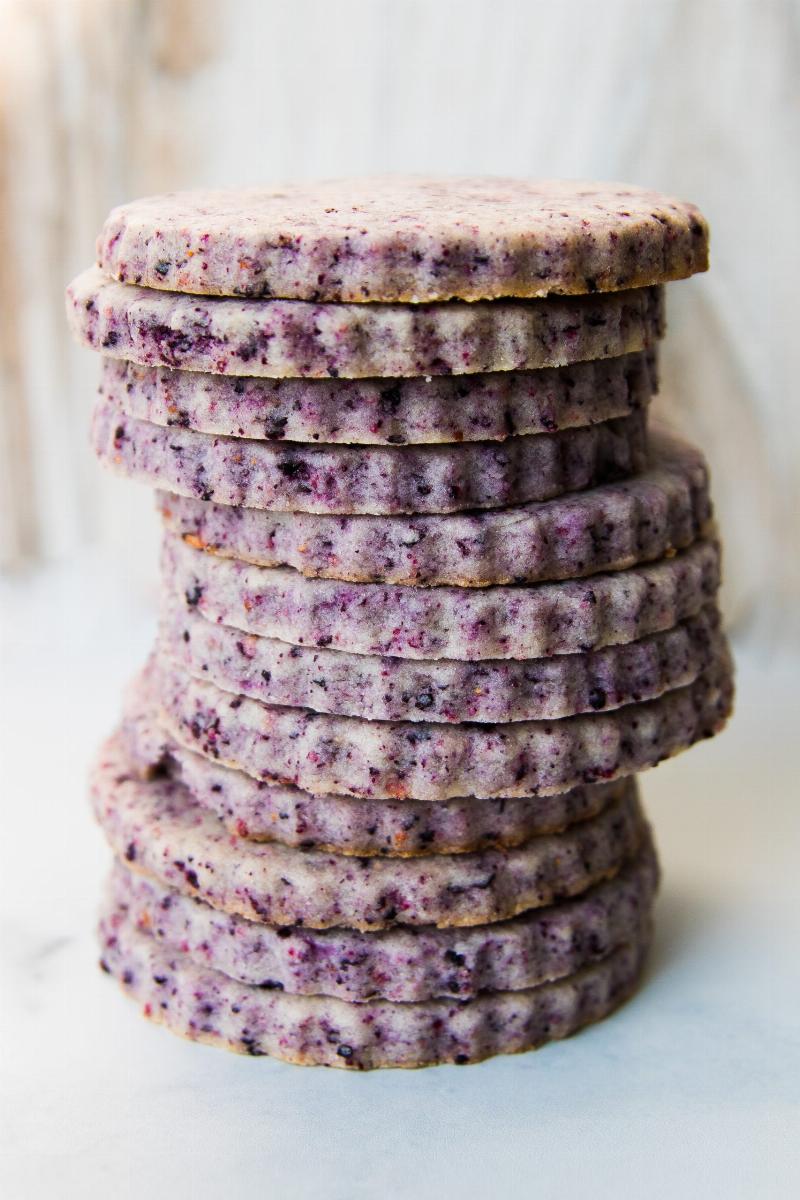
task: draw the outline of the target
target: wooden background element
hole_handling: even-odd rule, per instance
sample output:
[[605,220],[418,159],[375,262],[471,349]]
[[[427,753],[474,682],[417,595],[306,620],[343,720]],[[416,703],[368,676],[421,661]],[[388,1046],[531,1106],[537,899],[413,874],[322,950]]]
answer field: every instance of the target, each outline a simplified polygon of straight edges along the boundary
[[756,624],[768,641],[797,634],[800,569],[797,538],[800,497],[800,408],[790,360],[798,312],[793,280],[798,261],[800,20],[793,0],[562,0],[35,0],[0,0],[0,560],[6,567],[67,556],[94,541],[143,582],[154,579],[157,530],[146,491],[105,477],[92,463],[85,440],[97,363],[70,344],[63,319],[63,287],[92,258],[95,235],[109,206],[122,200],[166,188],[401,170],[629,179],[669,190],[698,202],[712,222],[713,273],[671,289],[660,408],[704,446],[712,462],[717,506],[726,542],[726,608],[735,625]]

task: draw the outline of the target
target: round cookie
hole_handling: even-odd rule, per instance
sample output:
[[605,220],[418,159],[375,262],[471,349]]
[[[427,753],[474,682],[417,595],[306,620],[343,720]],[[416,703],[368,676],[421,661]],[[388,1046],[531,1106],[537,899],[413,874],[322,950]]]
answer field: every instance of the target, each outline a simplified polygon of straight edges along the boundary
[[376,722],[267,705],[193,679],[171,664],[159,663],[154,673],[163,723],[174,740],[210,758],[263,779],[278,780],[311,792],[432,801],[467,795],[479,797],[542,795],[641,771],[721,730],[730,712],[732,700],[732,668],[725,640],[719,637],[710,667],[692,684],[645,703],[633,703],[609,713],[600,712],[553,721],[449,725],[420,722]]
[[295,995],[327,995],[358,1004],[378,998],[403,1003],[440,998],[469,999],[485,991],[520,990],[559,979],[603,958],[619,946],[637,938],[649,922],[659,871],[652,846],[645,842],[638,856],[623,866],[614,878],[600,883],[578,897],[498,923],[467,928],[403,927],[368,933],[345,929],[315,930],[302,927],[272,927],[218,911],[199,901],[115,864],[109,890],[112,905],[125,911],[130,922],[159,941],[169,953],[181,952],[201,967],[210,967],[242,983]]
[[126,476],[188,497],[259,510],[329,514],[367,514],[446,513],[540,501],[632,474],[645,464],[645,413],[583,427],[496,442],[371,448],[331,445],[314,446],[214,436],[181,428],[169,428],[129,417],[115,404],[101,399],[94,412],[92,431],[93,450],[104,464]]
[[185,428],[218,435],[314,443],[372,445],[432,444],[503,440],[512,435],[533,435],[606,421],[644,410],[657,387],[655,352],[639,352],[614,358],[576,363],[569,367],[458,376],[426,376],[406,379],[320,380],[234,377],[140,365],[103,357],[100,394],[132,417],[165,426]]
[[331,795],[318,796],[287,785],[269,783],[220,764],[173,742],[155,722],[152,683],[144,674],[131,687],[122,727],[125,744],[139,774],[145,777],[163,769],[186,785],[196,801],[219,818],[231,833],[248,840],[275,841],[288,846],[364,856],[408,857],[518,846],[536,836],[555,832],[596,815],[625,792],[625,780],[583,785],[551,796],[481,799],[458,797],[432,804],[423,801],[357,798]]
[[454,660],[529,659],[587,651],[607,645],[628,643],[669,628],[697,613],[716,596],[720,573],[719,546],[713,541],[700,539],[681,552],[653,563],[579,580],[524,586],[475,588],[394,586],[308,578],[292,570],[260,567],[198,550],[170,534],[163,544],[161,570],[164,593],[213,622],[284,642],[369,655],[379,654],[414,660],[449,658]]
[[168,193],[139,199],[111,210],[97,242],[97,261],[111,275],[124,282],[193,293],[340,301],[421,301],[459,298],[472,300],[614,290],[683,278],[708,268],[708,228],[696,206],[654,191],[626,184],[471,177],[453,178],[390,176],[255,188]]
[[316,514],[265,512],[170,495],[160,496],[160,507],[168,527],[197,547],[266,567],[289,566],[310,577],[399,584],[470,587],[576,578],[650,561],[689,544],[710,527],[712,513],[705,459],[695,448],[672,436],[659,431],[650,436],[647,468],[634,477],[545,502],[513,506],[503,510],[428,516],[325,516]]
[[134,928],[123,909],[105,913],[100,927],[101,964],[141,1006],[143,1015],[192,1040],[210,1043],[247,1055],[269,1055],[295,1063],[366,1069],[476,1062],[496,1054],[521,1052],[569,1035],[588,1024],[605,1017],[629,997],[639,981],[650,938],[649,931],[574,975],[539,987],[519,991],[489,992],[463,1004],[457,998],[405,1004],[377,1000],[358,1005],[323,996],[297,996],[238,983],[217,971],[195,965],[186,955],[169,952],[153,938]]
[[543,834],[556,833],[577,822],[594,817],[624,792],[624,781],[588,784],[546,797],[452,798],[432,804],[425,801],[378,799],[333,795],[315,795],[287,785],[272,784],[220,764],[171,741],[169,759],[196,800],[222,820],[229,831],[248,840],[273,841],[305,850],[315,848],[341,854],[400,858],[439,854],[459,854],[494,848],[510,849]]
[[343,378],[455,375],[557,366],[649,349],[663,333],[663,295],[658,287],[587,296],[557,297],[531,301],[453,302],[421,306],[397,305],[320,304],[291,300],[241,300],[162,292],[109,280],[98,268],[91,268],[74,279],[67,291],[67,318],[77,339],[94,350],[143,365],[172,367],[239,376]]
[[673,628],[638,641],[585,653],[524,660],[511,659],[468,662],[449,659],[419,660],[348,653],[326,647],[302,647],[248,633],[204,619],[196,609],[177,600],[164,606],[158,644],[158,656],[171,659],[196,678],[210,682],[225,690],[267,703],[374,720],[507,722],[525,720],[557,719],[585,712],[614,709],[631,702],[647,700],[692,682],[710,661],[719,622],[718,610],[712,605]]
[[165,774],[142,780],[121,733],[105,744],[91,778],[91,799],[95,814],[114,852],[133,869],[222,910],[272,925],[371,930],[403,925],[471,926],[498,921],[582,892],[591,885],[614,875],[642,844],[646,828],[633,780],[600,814],[557,834],[537,836],[518,848],[462,854],[389,859],[335,855],[325,851],[292,849],[276,843],[257,843],[231,836],[218,819],[196,802],[183,784]]

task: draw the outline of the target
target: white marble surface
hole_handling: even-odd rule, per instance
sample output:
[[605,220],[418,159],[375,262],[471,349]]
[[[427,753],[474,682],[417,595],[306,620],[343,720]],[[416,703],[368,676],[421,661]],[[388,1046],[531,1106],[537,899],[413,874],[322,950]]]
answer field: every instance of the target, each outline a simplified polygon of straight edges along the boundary
[[386,1198],[612,1196],[754,1198],[776,1200],[800,1194],[798,1123],[800,1111],[798,808],[796,721],[798,660],[759,661],[747,650],[740,652],[739,711],[727,734],[651,774],[645,787],[665,866],[658,935],[647,987],[616,1017],[569,1041],[529,1055],[469,1067],[353,1075],[236,1057],[181,1041],[146,1023],[96,968],[94,912],[107,855],[87,812],[84,781],[91,750],[115,718],[121,684],[145,652],[152,624],[147,598],[87,558],[72,567],[4,586],[2,637],[2,772],[0,1046],[0,1194],[4,1199],[170,1197]]

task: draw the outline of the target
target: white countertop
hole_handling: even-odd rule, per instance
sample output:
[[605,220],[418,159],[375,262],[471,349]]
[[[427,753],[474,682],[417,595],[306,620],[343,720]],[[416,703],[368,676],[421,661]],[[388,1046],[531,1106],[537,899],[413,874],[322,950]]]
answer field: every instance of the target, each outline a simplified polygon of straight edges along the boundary
[[84,780],[93,749],[115,720],[121,686],[145,654],[154,621],[143,596],[109,578],[109,567],[87,558],[67,572],[55,570],[3,587],[1,740],[4,826],[0,846],[0,1195],[6,1200],[149,1196],[173,1200],[259,1196],[332,1200],[527,1197],[715,1197],[775,1200],[800,1194],[800,896],[797,695],[800,660],[761,662],[752,651],[740,651],[738,712],[727,733],[647,775],[644,791],[662,855],[664,881],[658,909],[658,933],[646,987],[616,1016],[567,1041],[530,1054],[472,1066],[358,1075],[245,1058],[181,1041],[146,1022],[96,967],[95,910],[108,855],[87,811]]

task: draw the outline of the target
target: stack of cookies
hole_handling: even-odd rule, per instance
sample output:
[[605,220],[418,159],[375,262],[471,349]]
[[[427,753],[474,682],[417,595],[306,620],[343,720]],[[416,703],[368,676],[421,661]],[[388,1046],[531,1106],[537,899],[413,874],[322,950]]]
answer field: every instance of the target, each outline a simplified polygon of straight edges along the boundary
[[636,773],[720,730],[731,708],[732,672],[717,612],[719,563],[703,456],[677,437],[646,426],[663,326],[662,284],[707,268],[707,227],[694,206],[630,186],[481,180],[380,179],[266,190],[162,195],[113,210],[98,240],[98,262],[68,289],[69,319],[80,340],[104,356],[93,444],[105,464],[155,487],[164,521],[161,618],[156,650],[128,695],[121,727],[102,750],[91,784],[95,811],[116,857],[101,927],[103,965],[153,1018],[191,1038],[298,1062],[357,1068],[467,1062],[542,1045],[609,1014],[637,987],[651,934],[658,865],[637,789]]

